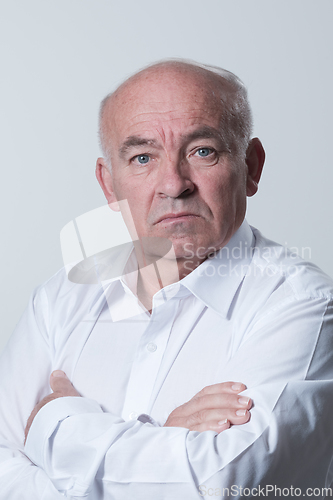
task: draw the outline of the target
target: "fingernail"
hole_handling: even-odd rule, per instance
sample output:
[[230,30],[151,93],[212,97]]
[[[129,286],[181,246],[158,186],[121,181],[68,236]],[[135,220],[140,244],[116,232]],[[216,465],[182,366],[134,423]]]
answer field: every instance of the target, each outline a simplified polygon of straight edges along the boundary
[[245,416],[247,412],[247,410],[237,410],[236,413],[237,416]]
[[218,422],[218,426],[222,426],[228,423],[228,419],[226,419]]
[[60,370],[56,370],[52,372],[52,376],[57,377],[61,377],[65,378],[66,376],[65,372],[64,372]]
[[232,390],[236,391],[240,391],[242,388],[242,384],[240,383],[237,383],[233,384],[231,388],[232,388]]
[[243,397],[239,397],[238,400],[239,404],[244,405],[242,406],[247,406],[249,404],[250,398]]

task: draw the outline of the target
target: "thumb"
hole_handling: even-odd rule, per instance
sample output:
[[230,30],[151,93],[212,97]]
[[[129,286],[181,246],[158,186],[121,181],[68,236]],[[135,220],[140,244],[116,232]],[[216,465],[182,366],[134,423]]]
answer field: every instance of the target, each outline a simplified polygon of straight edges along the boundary
[[55,370],[50,377],[50,385],[53,392],[57,393],[62,396],[81,396],[75,389],[65,373],[60,370]]

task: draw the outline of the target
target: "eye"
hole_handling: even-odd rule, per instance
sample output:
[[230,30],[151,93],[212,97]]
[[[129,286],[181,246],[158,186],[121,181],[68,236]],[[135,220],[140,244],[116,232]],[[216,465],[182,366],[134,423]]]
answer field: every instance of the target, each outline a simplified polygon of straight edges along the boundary
[[133,158],[133,160],[137,160],[138,163],[142,165],[147,164],[149,162],[150,158],[149,156],[145,154],[140,154],[142,155],[137,155],[137,156]]
[[189,152],[188,159],[192,164],[201,167],[214,166],[219,160],[219,155],[217,151],[214,147],[210,147],[195,147]]
[[213,151],[211,148],[202,148],[198,149],[196,153],[198,154],[198,156],[202,157],[206,157],[210,155]]

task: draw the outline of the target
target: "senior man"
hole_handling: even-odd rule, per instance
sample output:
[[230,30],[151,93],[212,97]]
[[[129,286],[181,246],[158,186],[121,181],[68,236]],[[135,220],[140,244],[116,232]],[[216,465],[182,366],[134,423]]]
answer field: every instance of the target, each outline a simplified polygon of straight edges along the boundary
[[[123,214],[129,225],[134,225],[140,242],[130,254],[122,255],[124,274],[106,285],[72,283],[63,270],[37,290],[26,313],[11,340],[1,360],[1,499],[56,499],[61,498],[118,499],[174,499],[255,496],[329,496],[333,437],[332,408],[333,382],[332,281],[317,268],[265,238],[245,222],[246,198],[256,193],[264,161],[264,150],[258,138],[251,139],[251,115],[245,88],[238,78],[225,70],[178,61],[157,63],[131,77],[101,103],[100,131],[104,157],[97,160],[96,175],[110,206],[118,210],[125,199],[131,215]],[[158,242],[168,241],[172,247],[169,253]],[[120,309],[131,313],[117,316]]]

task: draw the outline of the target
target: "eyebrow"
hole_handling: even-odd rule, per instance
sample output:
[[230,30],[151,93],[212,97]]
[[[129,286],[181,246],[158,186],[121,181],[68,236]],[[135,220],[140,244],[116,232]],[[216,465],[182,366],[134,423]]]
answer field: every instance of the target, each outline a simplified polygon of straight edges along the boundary
[[190,143],[195,140],[200,139],[214,139],[218,140],[220,144],[228,150],[226,141],[221,132],[214,128],[209,126],[204,126],[199,128],[188,134],[182,136],[185,143],[189,144]]
[[157,147],[157,142],[153,139],[149,139],[138,136],[132,135],[134,136],[129,136],[123,143],[119,149],[119,152],[121,156],[123,156],[131,149],[138,146],[147,146]]

